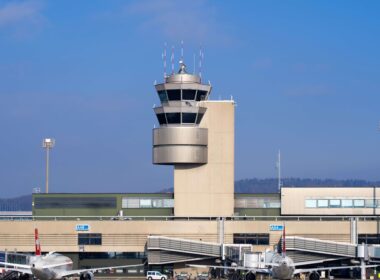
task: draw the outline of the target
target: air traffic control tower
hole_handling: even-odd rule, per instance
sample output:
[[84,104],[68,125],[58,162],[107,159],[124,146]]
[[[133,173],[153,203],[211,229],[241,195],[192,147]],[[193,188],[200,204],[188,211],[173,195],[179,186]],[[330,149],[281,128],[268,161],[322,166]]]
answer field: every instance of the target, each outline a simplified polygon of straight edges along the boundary
[[225,216],[232,216],[234,212],[234,112],[235,104],[233,100],[224,100],[212,101],[208,99],[212,88],[210,84],[202,84],[200,75],[191,74],[187,73],[185,64],[180,60],[180,68],[178,72],[165,77],[164,83],[155,85],[162,106],[153,108],[161,127],[153,129],[153,164],[174,165],[174,216],[181,216],[218,217]]

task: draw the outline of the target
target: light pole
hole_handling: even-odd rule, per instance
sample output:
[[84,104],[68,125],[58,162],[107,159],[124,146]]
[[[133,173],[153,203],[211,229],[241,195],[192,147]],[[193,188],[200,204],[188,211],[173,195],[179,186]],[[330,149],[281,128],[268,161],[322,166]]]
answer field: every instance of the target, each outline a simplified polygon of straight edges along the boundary
[[46,193],[50,192],[49,191],[49,150],[53,148],[55,144],[55,139],[51,138],[45,138],[43,141],[42,145],[46,150]]

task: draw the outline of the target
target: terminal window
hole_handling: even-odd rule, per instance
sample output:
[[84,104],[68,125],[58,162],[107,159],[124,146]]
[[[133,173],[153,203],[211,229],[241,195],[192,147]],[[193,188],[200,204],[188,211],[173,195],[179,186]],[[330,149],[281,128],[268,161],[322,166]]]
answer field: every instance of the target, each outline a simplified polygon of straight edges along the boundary
[[154,198],[134,197],[129,198],[127,197],[123,197],[122,200],[122,208],[173,208],[174,206],[174,199],[168,198]]
[[235,208],[259,208],[257,209],[266,208],[280,208],[280,199],[278,198],[272,198],[252,197],[248,197],[246,198],[235,198]]
[[345,199],[333,198],[331,199],[306,199],[305,202],[305,208],[373,208],[380,207],[380,204],[378,200],[377,201],[372,199],[361,199],[357,198],[351,199],[343,198]]
[[359,234],[358,237],[358,242],[359,244],[363,243],[368,244],[380,244],[380,234]]
[[262,245],[269,245],[269,234],[253,233],[238,233],[240,234],[235,234],[233,235],[234,243],[237,244],[243,244]]
[[79,233],[78,236],[78,245],[102,245],[102,234],[98,233]]
[[34,197],[34,209],[53,209],[62,208],[66,209],[79,208],[81,209],[86,208],[116,208],[117,203],[116,202],[116,197]]

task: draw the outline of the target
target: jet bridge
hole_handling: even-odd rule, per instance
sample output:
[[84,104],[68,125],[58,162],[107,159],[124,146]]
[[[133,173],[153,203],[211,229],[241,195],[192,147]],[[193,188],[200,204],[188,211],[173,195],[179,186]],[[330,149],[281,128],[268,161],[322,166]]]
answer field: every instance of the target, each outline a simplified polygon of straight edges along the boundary
[[221,258],[221,245],[217,243],[206,242],[194,240],[181,239],[162,236],[149,236],[147,242],[146,248],[148,253],[148,264],[162,264],[183,262],[190,261],[207,259],[212,258]]
[[244,253],[251,251],[251,245],[243,244],[224,244],[201,241],[160,236],[148,236],[146,248],[148,259],[148,264],[161,264],[174,263],[212,259],[221,259],[226,258],[235,261],[241,260]]
[[347,243],[308,238],[293,236],[286,236],[286,245],[287,255],[292,258],[294,262],[306,262],[331,261],[340,259],[351,258],[357,258],[357,246],[351,243]]

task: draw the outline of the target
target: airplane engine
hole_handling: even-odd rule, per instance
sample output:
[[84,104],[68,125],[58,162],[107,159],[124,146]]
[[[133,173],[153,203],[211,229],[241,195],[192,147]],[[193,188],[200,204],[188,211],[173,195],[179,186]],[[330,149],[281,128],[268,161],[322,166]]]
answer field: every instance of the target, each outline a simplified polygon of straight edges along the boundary
[[309,279],[312,280],[319,280],[320,278],[320,276],[318,272],[312,272],[311,274],[310,272]]
[[250,272],[248,272],[245,276],[245,280],[255,280],[256,279],[256,275],[254,273]]
[[23,280],[29,280],[30,278],[31,277],[27,274],[21,274],[18,279]]
[[80,280],[94,280],[94,274],[91,272],[87,272],[80,275]]

